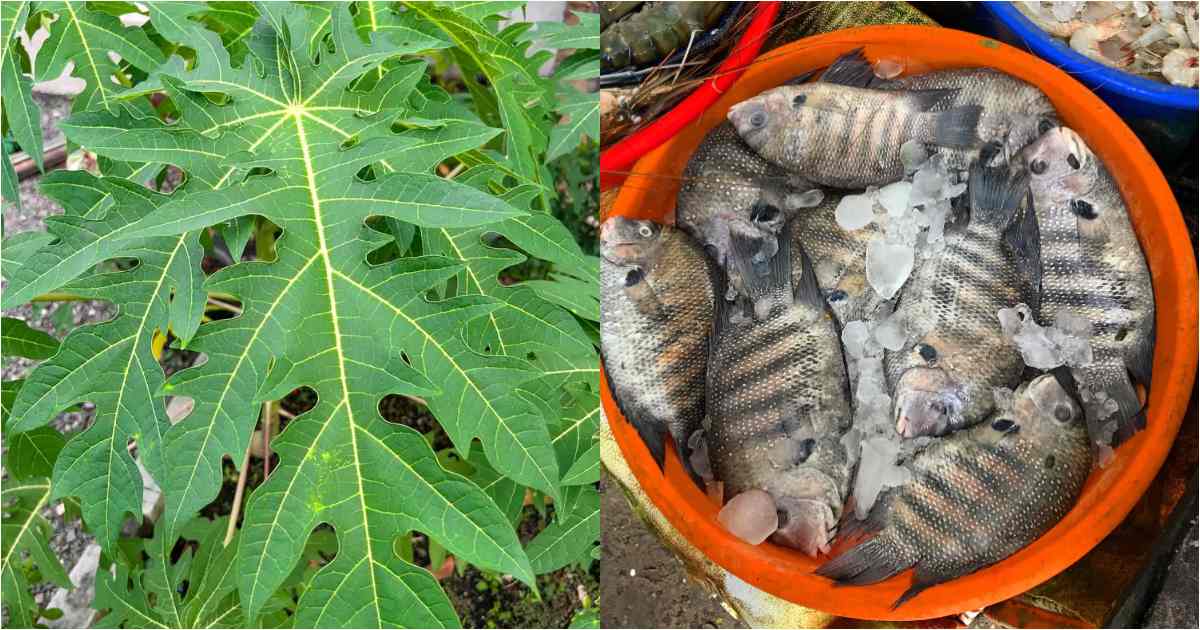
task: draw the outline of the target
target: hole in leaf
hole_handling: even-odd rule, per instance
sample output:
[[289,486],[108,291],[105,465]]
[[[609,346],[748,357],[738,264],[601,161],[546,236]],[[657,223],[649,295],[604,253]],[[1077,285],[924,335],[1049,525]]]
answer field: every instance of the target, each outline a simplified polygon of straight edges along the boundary
[[339,144],[339,148],[344,151],[354,147],[358,145],[360,141],[358,136],[354,135],[346,139]]
[[367,182],[374,181],[376,177],[374,170],[373,165],[368,165],[361,168],[356,174],[356,178],[362,181]]

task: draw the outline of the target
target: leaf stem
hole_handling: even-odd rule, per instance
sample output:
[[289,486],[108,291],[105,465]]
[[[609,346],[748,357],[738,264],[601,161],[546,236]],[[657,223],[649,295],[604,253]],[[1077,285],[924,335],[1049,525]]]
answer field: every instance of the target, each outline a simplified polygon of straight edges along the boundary
[[245,455],[239,472],[239,476],[232,505],[232,509],[223,546],[227,546],[232,540],[237,530],[236,524],[241,510],[242,499],[245,489],[253,441],[251,440],[247,447]]
[[272,426],[277,420],[275,412],[275,405],[271,400],[264,403],[263,411],[262,430],[262,453],[264,482],[270,471],[270,443]]

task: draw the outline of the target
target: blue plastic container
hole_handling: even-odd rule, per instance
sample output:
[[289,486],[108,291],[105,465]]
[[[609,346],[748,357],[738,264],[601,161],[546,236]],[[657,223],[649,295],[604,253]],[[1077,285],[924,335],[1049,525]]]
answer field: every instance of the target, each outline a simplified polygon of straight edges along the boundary
[[985,25],[991,27],[995,38],[1031,52],[1061,68],[1091,89],[1124,118],[1157,118],[1184,119],[1195,123],[1200,105],[1200,92],[1195,88],[1183,88],[1141,77],[1098,63],[1075,51],[1065,42],[1048,34],[1031,21],[1009,2],[988,1],[980,3],[987,19]]

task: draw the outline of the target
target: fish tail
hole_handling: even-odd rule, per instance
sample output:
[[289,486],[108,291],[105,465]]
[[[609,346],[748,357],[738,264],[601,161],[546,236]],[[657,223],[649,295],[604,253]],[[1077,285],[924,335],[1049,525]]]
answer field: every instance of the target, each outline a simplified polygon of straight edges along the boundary
[[[732,230],[730,234],[730,260],[727,265],[740,275],[746,296],[753,299],[780,289],[790,290],[791,275],[790,262],[790,233],[786,226],[781,232],[774,234],[747,235],[737,230]],[[767,259],[768,239],[775,239],[777,248],[771,257]]]
[[930,114],[932,118],[932,135],[928,140],[937,145],[947,147],[969,147],[974,145],[978,142],[977,129],[983,107],[976,105],[964,105],[941,112]]
[[1017,213],[1018,208],[1028,192],[1028,176],[1022,171],[1011,173],[1006,166],[996,167],[985,166],[978,161],[970,166],[968,184],[970,213],[972,222],[979,220],[994,224],[1009,225]]
[[660,469],[664,470],[665,452],[665,432],[659,424],[653,421],[648,421],[635,417],[627,417],[636,430]]
[[816,568],[816,574],[836,581],[840,585],[860,585],[873,584],[889,578],[908,568],[912,564],[903,562],[893,548],[881,536],[877,536],[858,545]]
[[[1145,409],[1138,396],[1136,389],[1125,371],[1123,362],[1117,370],[1111,370],[1113,366],[1101,365],[1103,372],[1083,368],[1072,370],[1077,383],[1091,394],[1083,404],[1089,435],[1095,442],[1107,444],[1110,431],[1113,447],[1120,445],[1146,426],[1146,418]],[[1101,401],[1097,395],[1102,392],[1108,398],[1116,402],[1117,408],[1115,412],[1105,408],[1107,401]],[[1116,371],[1115,378],[1108,373]],[[1115,420],[1115,430],[1111,428]]]

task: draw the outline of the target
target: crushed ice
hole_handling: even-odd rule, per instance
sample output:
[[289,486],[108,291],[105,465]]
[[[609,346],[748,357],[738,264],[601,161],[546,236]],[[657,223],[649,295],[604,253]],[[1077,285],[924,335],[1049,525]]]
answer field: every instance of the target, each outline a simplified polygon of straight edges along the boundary
[[1094,357],[1090,341],[1091,335],[1091,323],[1086,319],[1065,311],[1057,312],[1053,326],[1047,328],[1037,324],[1028,306],[1022,303],[1013,308],[1000,309],[997,315],[1004,335],[1011,339],[1021,353],[1025,364],[1035,369],[1048,370],[1059,366],[1082,367],[1091,363]]

